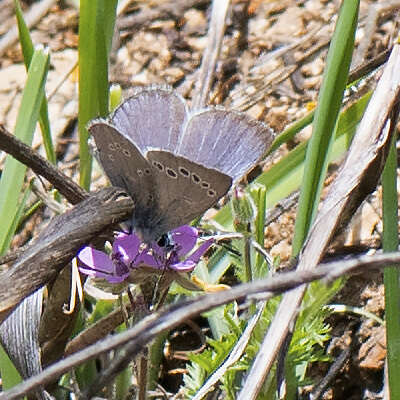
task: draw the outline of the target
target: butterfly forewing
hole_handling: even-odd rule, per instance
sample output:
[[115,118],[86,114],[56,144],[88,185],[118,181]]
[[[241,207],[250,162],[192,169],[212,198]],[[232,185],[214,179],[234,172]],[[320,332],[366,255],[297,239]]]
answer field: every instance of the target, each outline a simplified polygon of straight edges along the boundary
[[139,89],[133,96],[125,100],[114,112],[111,117],[112,124],[126,137],[136,144],[136,145],[144,155],[149,150],[155,149],[166,150],[173,152],[176,148],[179,138],[182,133],[182,126],[186,116],[186,106],[183,98],[169,88],[165,87],[151,86],[152,87]]
[[177,150],[179,154],[190,159],[195,162],[220,171],[232,177],[234,181],[243,176],[266,152],[273,140],[273,134],[271,129],[261,122],[250,119],[246,114],[220,109],[211,108],[192,115],[186,124],[183,138]]

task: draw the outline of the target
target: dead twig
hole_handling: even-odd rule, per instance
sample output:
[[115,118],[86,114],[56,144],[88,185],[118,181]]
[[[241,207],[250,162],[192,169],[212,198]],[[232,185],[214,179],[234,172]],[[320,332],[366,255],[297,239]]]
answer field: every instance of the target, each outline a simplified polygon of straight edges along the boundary
[[209,94],[215,70],[216,65],[220,52],[226,24],[226,17],[230,1],[231,0],[214,0],[212,4],[212,11],[209,32],[207,38],[207,44],[201,64],[199,78],[197,82],[192,104],[192,110],[198,110],[204,108],[207,102],[207,98]]
[[171,2],[159,3],[157,7],[151,8],[144,2],[141,4],[146,5],[141,11],[136,14],[123,17],[117,23],[119,29],[129,29],[133,31],[144,28],[150,24],[155,20],[170,19],[181,19],[186,10],[208,4],[210,0],[176,0],[178,1]]
[[76,204],[88,197],[88,193],[71,179],[41,156],[30,147],[19,140],[13,135],[9,133],[3,125],[0,125],[0,149],[11,155],[16,159],[30,168],[37,174],[43,177],[51,183],[71,204]]

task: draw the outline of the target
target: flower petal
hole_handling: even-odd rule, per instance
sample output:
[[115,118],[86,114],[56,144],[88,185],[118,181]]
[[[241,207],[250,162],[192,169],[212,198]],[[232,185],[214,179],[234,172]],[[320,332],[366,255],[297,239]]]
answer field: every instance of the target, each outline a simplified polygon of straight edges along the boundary
[[117,275],[112,275],[91,269],[87,269],[83,267],[79,267],[79,271],[84,274],[94,278],[101,278],[106,280],[110,283],[114,284],[115,283],[120,283],[124,281],[130,274],[129,273],[124,275],[119,276]]
[[184,225],[171,231],[172,240],[176,248],[176,252],[179,257],[183,256],[190,252],[194,247],[197,241],[198,233],[197,229],[187,225]]
[[133,264],[130,266],[135,267],[140,267],[144,265],[154,268],[158,269],[162,267],[161,263],[151,254],[149,253],[148,249],[145,249],[135,258]]
[[202,256],[208,249],[213,243],[215,241],[212,239],[210,239],[205,242],[195,251],[187,258],[181,262],[176,262],[169,266],[169,268],[175,270],[179,272],[189,272],[193,270],[196,266]]
[[189,260],[195,263],[196,264],[198,263],[200,259],[214,242],[214,239],[209,239],[199,246],[197,250],[192,253],[186,260],[187,261]]
[[[102,271],[107,273],[112,273],[114,269],[114,266],[112,261],[106,253],[97,250],[90,247],[85,247],[78,253],[77,257],[79,262],[90,269],[93,269],[97,271]],[[79,267],[83,266],[78,263]]]
[[113,245],[113,253],[119,252],[123,257],[124,261],[128,264],[138,256],[139,248],[141,243],[138,237],[134,234],[127,235],[125,234],[119,234],[115,239]]
[[115,263],[110,259],[108,255],[103,252],[97,250],[90,247],[84,247],[78,254],[78,265],[80,272],[89,276],[96,278],[103,278],[112,283],[119,283],[125,280],[130,274],[129,268],[124,264],[120,262],[119,263]]
[[178,272],[189,272],[193,271],[197,264],[191,260],[188,260],[188,259],[181,262],[175,263],[169,266],[169,268]]

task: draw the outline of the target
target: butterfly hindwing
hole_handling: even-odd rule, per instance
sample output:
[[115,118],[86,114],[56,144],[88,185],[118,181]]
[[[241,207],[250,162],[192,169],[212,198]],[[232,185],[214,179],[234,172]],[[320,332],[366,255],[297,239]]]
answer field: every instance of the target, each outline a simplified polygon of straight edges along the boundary
[[210,108],[191,115],[185,126],[183,138],[177,150],[178,154],[200,164],[217,170],[231,176],[234,182],[240,178],[253,166],[257,163],[271,145],[274,136],[271,129],[262,122],[250,119],[246,114],[217,108]]
[[232,183],[232,178],[216,170],[207,168],[191,161],[183,157],[177,156],[172,153],[165,151],[149,151],[146,156],[153,169],[153,174],[157,188],[161,188],[157,194],[159,211],[165,216],[167,231],[175,227],[188,223],[214,205],[220,198],[226,194]]
[[177,145],[179,139],[182,134],[182,127],[187,114],[187,111],[184,99],[170,88],[165,86],[152,86],[138,89],[137,89],[134,94],[119,105],[110,117],[110,121],[118,130],[123,135],[132,141],[144,155],[150,149],[159,149],[173,152]]

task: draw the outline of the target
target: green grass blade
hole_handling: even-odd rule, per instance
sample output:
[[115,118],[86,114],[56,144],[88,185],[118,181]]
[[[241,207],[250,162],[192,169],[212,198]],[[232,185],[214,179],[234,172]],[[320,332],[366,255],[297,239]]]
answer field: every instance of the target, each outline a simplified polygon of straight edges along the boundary
[[264,241],[264,224],[266,212],[266,191],[265,186],[261,185],[254,185],[250,188],[256,207],[257,211],[257,215],[255,217],[255,238],[258,243],[263,247]]
[[80,4],[79,39],[79,108],[78,125],[80,137],[80,184],[86,189],[90,188],[91,173],[92,165],[92,158],[89,152],[88,142],[88,133],[86,127],[87,123],[93,118],[99,116],[105,116],[108,112],[108,54],[110,49],[115,20],[116,0],[82,0]]
[[[385,303],[386,336],[387,338],[387,353],[389,384],[390,398],[400,398],[400,322],[399,315],[400,293],[399,281],[400,275],[398,268],[394,267],[387,267],[384,271]],[[399,243],[398,234],[398,210],[397,177],[397,160],[396,141],[392,140],[391,146],[388,158],[382,175],[383,195],[383,250],[386,252],[397,251]]]
[[[262,247],[264,247],[264,226],[266,218],[266,195],[267,191],[264,185],[255,184],[250,190],[256,205],[257,213],[255,220],[255,239],[258,244]],[[260,277],[264,277],[268,271],[260,271],[261,267],[264,263],[264,258],[257,251],[253,268],[255,272],[254,274],[257,278]]]
[[106,47],[105,50],[108,57],[111,49],[116,17],[116,12],[118,0],[111,1],[109,0],[103,0],[102,3],[103,11],[102,9],[101,19],[100,23],[104,25],[104,42]]
[[0,254],[1,254],[6,251],[9,247],[11,243],[13,237],[18,227],[22,217],[24,216],[24,208],[29,196],[31,192],[31,184],[29,188],[29,189],[25,191],[25,192],[22,199],[19,204],[13,219],[5,236],[4,243],[2,247],[1,249],[0,247]]
[[295,135],[312,122],[316,111],[312,111],[301,119],[297,121],[291,125],[275,138],[268,152],[268,155],[272,153],[284,143],[286,143],[290,140],[294,138]]
[[[31,144],[39,113],[40,106],[43,100],[44,88],[46,78],[49,64],[49,56],[47,52],[42,49],[38,49],[34,52],[28,73],[28,78],[23,93],[15,128],[15,136],[26,144]],[[6,160],[0,182],[0,220],[2,223],[0,229],[0,254],[3,254],[6,250],[7,237],[9,236],[9,230],[13,223],[18,209],[18,203],[25,175],[26,167],[8,155]]]
[[[26,68],[28,70],[34,50],[34,46],[27,26],[24,20],[19,0],[14,0],[19,34],[19,38]],[[43,140],[47,158],[51,163],[56,164],[56,156],[52,140],[51,132],[48,114],[48,106],[46,97],[44,95],[40,110],[39,124],[41,129]]]
[[118,85],[112,85],[109,92],[109,97],[110,95],[109,102],[109,110],[112,111],[121,103],[122,95],[122,88]]
[[314,119],[313,132],[307,152],[305,164],[306,173],[303,179],[295,227],[295,232],[292,248],[293,256],[297,255],[301,248],[316,213],[325,176],[327,169],[329,152],[333,143],[335,128],[348,76],[353,48],[358,15],[359,1],[351,0],[345,0],[342,5],[328,54],[326,67]]
[[22,382],[22,379],[3,347],[0,344],[0,364],[1,368],[2,386],[2,390],[7,390]]

